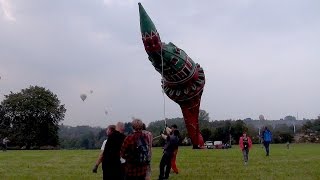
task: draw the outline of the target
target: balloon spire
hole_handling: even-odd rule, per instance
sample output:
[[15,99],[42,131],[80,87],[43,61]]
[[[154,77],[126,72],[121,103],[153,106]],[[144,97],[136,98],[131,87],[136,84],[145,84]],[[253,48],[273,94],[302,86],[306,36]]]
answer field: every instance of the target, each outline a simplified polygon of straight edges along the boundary
[[143,42],[147,53],[159,51],[161,50],[161,42],[160,37],[154,24],[149,16],[141,4],[142,3],[138,3],[139,7],[140,23],[140,28]]

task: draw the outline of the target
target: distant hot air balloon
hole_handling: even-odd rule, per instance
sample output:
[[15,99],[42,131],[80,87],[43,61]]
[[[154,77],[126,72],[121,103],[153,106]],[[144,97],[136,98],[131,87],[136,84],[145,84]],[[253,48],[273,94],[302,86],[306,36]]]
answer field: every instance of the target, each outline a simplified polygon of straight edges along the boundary
[[259,115],[259,120],[265,120],[265,119],[263,115]]
[[87,95],[85,94],[81,94],[80,97],[83,101],[87,98]]
[[108,115],[108,112],[106,108],[105,111],[105,115]]
[[90,94],[94,93],[93,92],[93,90],[90,90]]

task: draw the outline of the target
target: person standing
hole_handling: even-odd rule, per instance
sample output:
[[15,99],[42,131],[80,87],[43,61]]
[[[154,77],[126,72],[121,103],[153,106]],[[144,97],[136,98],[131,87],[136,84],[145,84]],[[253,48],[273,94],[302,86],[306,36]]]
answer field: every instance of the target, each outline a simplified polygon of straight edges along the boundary
[[[93,173],[97,173],[97,170],[100,164],[102,163],[103,159],[103,155],[107,140],[108,140],[108,138],[104,140],[101,147],[101,151],[92,170]],[[124,131],[125,127],[124,129],[124,123],[122,122],[118,122],[116,126],[115,125],[115,130],[121,133],[123,137],[122,136],[123,140],[125,138]],[[106,133],[108,137],[108,128],[106,128]]]
[[2,141],[3,151],[6,151],[7,150],[7,146],[8,142],[10,142],[8,138],[6,136]]
[[[176,164],[176,159],[178,151],[178,146],[176,146],[173,153],[171,160],[171,169],[172,169],[174,173],[178,174],[179,172],[179,171]],[[174,124],[170,126],[172,127],[170,128],[167,127],[166,130],[167,134],[173,135],[173,132],[176,131],[177,136],[179,139],[180,133],[176,124]]]
[[272,134],[270,130],[266,127],[265,127],[264,131],[262,133],[263,144],[265,148],[266,154],[266,156],[269,156],[269,146],[271,142],[272,138]]
[[164,148],[163,155],[160,162],[160,171],[159,180],[164,180],[169,178],[169,175],[171,167],[171,162],[175,149],[177,149],[178,143],[179,142],[178,135],[178,131],[172,131],[174,132],[170,135],[161,134],[162,138],[164,138],[166,141]]
[[[123,143],[121,148],[120,155],[126,161],[125,166],[125,179],[128,180],[145,180],[146,177],[150,159],[146,161],[141,162],[141,156],[143,156],[143,160],[147,160],[144,158],[152,158],[148,154],[149,150],[148,149],[150,145],[150,141],[147,135],[147,134],[142,132],[143,126],[143,122],[139,119],[135,119],[132,121],[133,133],[126,137]],[[139,154],[141,153],[140,148],[136,148],[141,146],[142,144],[143,153],[148,153],[146,154]],[[139,146],[138,144],[139,141]]]
[[[107,139],[105,139],[102,144],[101,148],[99,149],[101,150],[97,160],[96,161],[96,162],[92,170],[93,173],[97,173],[97,170],[103,159],[103,153],[105,146],[105,145],[107,141]],[[106,130],[107,132],[107,129]]]
[[246,166],[248,162],[249,150],[250,150],[252,146],[252,142],[250,137],[248,136],[247,135],[245,131],[241,137],[240,137],[239,142],[240,150],[241,148],[243,155],[244,163]]
[[124,177],[121,164],[120,150],[122,145],[125,138],[125,135],[118,131],[124,131],[122,130],[121,129],[121,122],[120,124],[118,123],[114,130],[113,125],[110,129],[110,134],[106,143],[103,154],[102,166],[103,174],[103,179],[107,179],[108,180],[113,179],[117,179],[121,180],[125,178]]

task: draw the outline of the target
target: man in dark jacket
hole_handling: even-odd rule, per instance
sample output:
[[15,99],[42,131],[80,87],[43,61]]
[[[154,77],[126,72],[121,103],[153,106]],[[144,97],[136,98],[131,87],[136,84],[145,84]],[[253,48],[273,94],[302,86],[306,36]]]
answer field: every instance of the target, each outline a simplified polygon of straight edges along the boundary
[[166,143],[164,147],[163,155],[160,162],[160,171],[159,180],[164,180],[169,178],[169,175],[171,167],[171,160],[173,156],[175,149],[177,149],[178,144],[179,140],[178,137],[179,133],[178,131],[173,131],[173,134],[169,135],[161,134],[161,135],[166,141]]
[[120,180],[124,179],[120,159],[120,150],[123,142],[125,138],[125,135],[116,130],[114,125],[110,125],[107,131],[108,135],[108,139],[105,146],[103,153],[102,165],[103,175],[103,179],[106,180]]

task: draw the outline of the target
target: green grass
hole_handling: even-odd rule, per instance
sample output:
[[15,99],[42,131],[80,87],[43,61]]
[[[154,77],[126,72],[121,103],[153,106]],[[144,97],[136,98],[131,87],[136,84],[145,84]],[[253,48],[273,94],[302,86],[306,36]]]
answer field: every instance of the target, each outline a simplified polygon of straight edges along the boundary
[[[245,166],[242,160],[242,154],[237,146],[227,150],[192,150],[191,147],[180,147],[177,159],[177,164],[180,171],[178,175],[174,174],[170,174],[170,179],[175,180],[180,179],[185,180],[229,179],[227,180],[240,179],[295,179],[299,180],[320,179],[320,144],[292,144],[289,150],[283,145],[276,145],[272,144],[270,150],[270,156],[266,157],[264,151],[260,145],[255,145],[249,154],[249,164]],[[74,180],[83,179],[102,179],[102,172],[100,167],[97,174],[92,174],[91,169],[99,153],[99,150],[54,150],[52,151],[14,151],[0,152],[0,179],[57,179],[61,180],[70,179]],[[159,163],[162,153],[162,148],[153,148],[152,171],[152,179],[157,179],[159,171]]]

